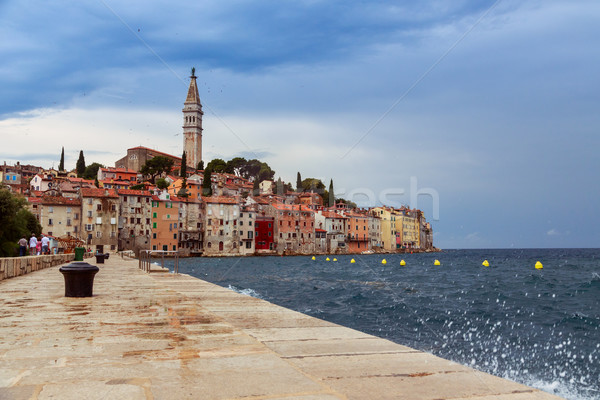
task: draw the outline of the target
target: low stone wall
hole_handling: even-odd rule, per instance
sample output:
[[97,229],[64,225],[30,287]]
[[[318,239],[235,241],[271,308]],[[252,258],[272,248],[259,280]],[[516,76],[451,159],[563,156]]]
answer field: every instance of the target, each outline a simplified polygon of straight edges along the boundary
[[67,263],[74,260],[74,253],[69,254],[47,255],[18,257],[10,258],[0,258],[0,281],[6,279],[30,273],[39,270]]

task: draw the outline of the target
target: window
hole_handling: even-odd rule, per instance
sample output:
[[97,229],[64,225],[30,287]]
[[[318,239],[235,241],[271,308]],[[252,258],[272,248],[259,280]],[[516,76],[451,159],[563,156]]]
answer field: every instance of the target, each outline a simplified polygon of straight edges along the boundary
[[271,228],[272,226],[272,224],[270,223],[268,223],[268,228]]
[[48,219],[48,224],[49,226],[53,225],[53,220],[52,219]]
[[74,215],[74,220],[78,220],[79,219],[79,215],[80,214],[76,213]]
[[152,228],[156,229],[157,228],[157,224],[155,221],[152,226]]
[[88,231],[93,231],[93,225],[91,224],[85,224],[85,230]]
[[174,234],[173,237],[175,239],[177,239],[177,234]]
[[88,211],[87,213],[87,217],[90,218],[92,217],[92,211]]
[[152,215],[152,218],[157,218],[157,214],[155,211]]
[[112,204],[111,207],[111,211],[114,211],[112,212],[116,211],[116,204]]
[[67,227],[68,226],[69,226],[73,225],[71,223],[71,219],[68,218],[66,222]]
[[66,210],[67,213],[71,213],[72,212],[72,208],[71,207],[67,207]]
[[163,246],[163,251],[168,251],[168,245],[163,245],[162,248]]
[[102,236],[102,232],[101,231],[97,231],[96,233],[96,237],[99,238],[103,237]]
[[250,221],[248,222],[249,226],[252,226],[252,221]]
[[157,238],[157,234],[155,233],[153,233],[153,239],[156,239]]
[[101,204],[97,204],[97,211],[102,211],[102,205]]

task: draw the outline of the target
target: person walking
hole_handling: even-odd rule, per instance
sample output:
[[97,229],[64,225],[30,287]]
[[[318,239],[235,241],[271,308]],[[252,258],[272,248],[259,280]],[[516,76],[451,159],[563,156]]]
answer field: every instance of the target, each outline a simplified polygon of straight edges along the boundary
[[42,254],[49,254],[49,246],[50,240],[47,236],[43,235],[42,236],[41,242],[42,250]]
[[38,241],[34,233],[32,233],[32,235],[29,241],[30,255],[35,255]]
[[36,254],[39,255],[41,254],[42,245],[41,238],[41,236],[39,240],[37,240],[36,247]]
[[28,243],[26,238],[24,237],[23,237],[19,240],[18,245],[19,243],[19,256],[21,257],[26,255],[27,245]]

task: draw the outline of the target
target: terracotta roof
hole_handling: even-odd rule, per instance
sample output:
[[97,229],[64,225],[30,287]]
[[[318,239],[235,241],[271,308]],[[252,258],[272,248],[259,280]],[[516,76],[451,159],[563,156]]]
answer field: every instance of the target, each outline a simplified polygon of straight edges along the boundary
[[137,171],[133,170],[130,170],[126,168],[112,167],[103,167],[99,169],[101,169],[105,171],[112,172],[120,172],[124,173],[135,174],[137,175]]
[[115,190],[113,189],[98,189],[86,188],[82,188],[81,191],[81,196],[84,197],[114,198],[118,198],[118,196]]
[[180,163],[181,158],[156,150],[142,146],[138,146],[127,150],[142,149],[147,150],[155,153],[179,160]]
[[211,196],[209,197],[203,197],[203,199],[206,203],[221,204],[238,204],[238,200],[234,197],[226,196]]
[[141,190],[121,189],[117,189],[117,193],[120,195],[142,196],[152,196],[151,191]]
[[327,218],[343,219],[347,219],[348,218],[344,216],[331,211],[322,211],[321,214]]
[[272,206],[278,210],[295,211],[301,211],[313,213],[315,212],[311,209],[303,205],[293,204],[273,203]]
[[69,198],[61,196],[44,196],[40,199],[42,204],[49,205],[81,205],[81,200],[78,198]]

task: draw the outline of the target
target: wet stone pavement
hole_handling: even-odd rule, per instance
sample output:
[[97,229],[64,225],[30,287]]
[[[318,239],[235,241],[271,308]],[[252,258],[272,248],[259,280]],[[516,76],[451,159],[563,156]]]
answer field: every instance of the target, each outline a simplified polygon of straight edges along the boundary
[[0,282],[0,399],[268,399],[305,400],[360,399],[497,399],[501,400],[554,399],[558,397],[480,372],[458,364],[347,328],[304,315],[188,276],[161,272],[146,273],[138,269],[138,260],[124,260],[112,255],[95,276],[93,298],[64,298],[64,279],[57,266]]

